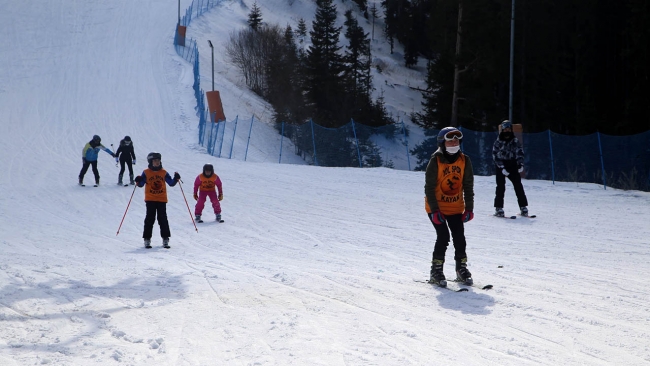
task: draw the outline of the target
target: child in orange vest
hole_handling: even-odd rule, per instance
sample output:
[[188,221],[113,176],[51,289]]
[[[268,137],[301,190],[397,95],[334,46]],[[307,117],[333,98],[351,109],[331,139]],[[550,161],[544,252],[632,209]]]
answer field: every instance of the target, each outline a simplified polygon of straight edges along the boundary
[[473,219],[474,193],[473,186],[474,180],[472,164],[468,156],[460,152],[460,143],[463,136],[460,130],[453,127],[446,127],[441,130],[437,138],[438,150],[433,153],[426,169],[425,180],[425,209],[437,233],[429,282],[445,288],[447,284],[443,269],[445,255],[450,239],[450,231],[454,242],[457,281],[470,285],[474,282],[467,267],[466,240],[464,233],[464,223]]
[[[221,218],[221,209],[219,201],[223,200],[222,183],[219,177],[214,172],[213,164],[205,164],[203,168],[203,173],[198,175],[194,183],[194,198],[197,202],[195,208],[196,222],[203,222],[201,216],[207,197],[209,197],[213,208],[213,211],[216,216],[216,221],[221,223],[225,222]],[[218,197],[217,194],[217,188],[218,190]]]
[[146,215],[144,222],[144,227],[143,236],[145,248],[151,248],[151,240],[153,228],[157,216],[164,248],[170,248],[169,244],[170,230],[166,212],[167,195],[166,184],[173,188],[181,178],[179,173],[175,172],[173,178],[162,168],[161,159],[161,154],[156,152],[152,152],[147,156],[148,166],[141,175],[134,179],[138,187],[143,187],[146,185],[145,191]]

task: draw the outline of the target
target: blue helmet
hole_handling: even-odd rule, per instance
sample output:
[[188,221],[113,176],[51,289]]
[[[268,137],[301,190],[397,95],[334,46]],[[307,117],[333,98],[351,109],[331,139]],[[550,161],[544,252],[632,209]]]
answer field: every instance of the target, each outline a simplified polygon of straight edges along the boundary
[[461,131],[454,127],[446,127],[442,129],[441,129],[437,137],[437,142],[438,146],[442,147],[444,146],[445,140],[451,140],[456,139],[462,141],[463,135]]

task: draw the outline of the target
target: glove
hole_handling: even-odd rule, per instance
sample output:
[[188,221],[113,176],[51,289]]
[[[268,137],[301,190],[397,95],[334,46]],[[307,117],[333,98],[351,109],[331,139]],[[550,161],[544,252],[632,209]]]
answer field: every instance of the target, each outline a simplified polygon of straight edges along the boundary
[[466,223],[472,220],[474,216],[474,215],[472,211],[465,211],[462,216],[462,219],[464,223]]
[[118,157],[118,155],[114,153],[111,155],[116,158]]
[[198,200],[198,196],[197,193],[194,193],[193,198],[196,200]]
[[82,157],[82,163],[85,164],[86,164],[86,160],[85,157]]
[[523,172],[524,168],[522,164],[520,167],[519,165],[518,171],[519,173]]
[[502,170],[502,174],[507,177],[509,174],[509,173],[505,168],[503,169]]
[[173,178],[175,179],[173,180],[179,181],[181,178],[178,172],[175,172]]
[[117,163],[119,162],[119,158],[117,157],[115,157],[116,164]]
[[136,159],[135,160],[134,158],[132,162],[134,166],[136,163]]
[[136,176],[134,180],[137,183],[135,184],[139,184],[141,182],[142,178],[141,176]]
[[223,200],[223,195],[221,192],[218,197],[218,200],[221,201]]
[[440,225],[446,222],[446,220],[444,214],[439,210],[437,210],[430,214],[429,215],[430,219],[434,224],[439,225]]

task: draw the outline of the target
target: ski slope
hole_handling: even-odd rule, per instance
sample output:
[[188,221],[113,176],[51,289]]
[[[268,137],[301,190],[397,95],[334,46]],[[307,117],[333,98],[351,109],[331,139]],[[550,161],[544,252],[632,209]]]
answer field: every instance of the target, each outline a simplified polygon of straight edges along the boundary
[[[645,365],[650,363],[650,298],[649,193],[608,189],[589,184],[524,181],[533,219],[505,220],[491,217],[495,177],[476,177],[476,218],[466,225],[469,265],[477,284],[494,284],[494,289],[456,293],[413,281],[427,278],[436,234],[423,211],[424,173],[385,169],[321,168],[311,166],[238,161],[211,157],[196,143],[197,127],[191,83],[191,66],[176,55],[171,42],[177,15],[176,2],[143,1],[0,1],[0,112],[0,365],[450,365]],[[162,249],[155,225],[152,250],[144,250],[141,237],[145,209],[142,190],[115,186],[118,171],[112,158],[100,151],[99,166],[102,182],[99,188],[76,186],[82,147],[97,133],[107,147],[130,134],[138,159],[136,171],[143,170],[147,152],[160,151],[165,169],[179,172],[186,184],[169,189],[168,212],[172,235],[169,250]],[[195,230],[180,187],[193,211],[192,182],[205,162],[212,162],[224,185],[223,224],[206,221]],[[214,15],[222,33],[245,23],[243,1],[223,5],[231,14],[228,28],[216,14],[197,22],[206,33]],[[227,105],[248,104],[251,114],[264,104],[242,88]],[[506,214],[515,214],[516,201],[510,185],[506,193]],[[446,275],[452,277],[453,246],[449,248]],[[292,10],[286,1],[272,0],[280,12]],[[232,82],[219,78],[217,88],[234,88]],[[132,193],[133,198],[118,236],[117,230]],[[294,0],[295,7],[306,9],[311,2]],[[204,217],[212,217],[207,204]],[[307,17],[299,11],[292,18]]]

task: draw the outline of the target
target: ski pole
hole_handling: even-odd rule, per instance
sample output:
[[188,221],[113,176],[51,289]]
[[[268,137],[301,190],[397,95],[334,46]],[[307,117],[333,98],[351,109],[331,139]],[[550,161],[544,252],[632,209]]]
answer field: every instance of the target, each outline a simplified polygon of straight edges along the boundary
[[188,212],[193,223],[195,227],[196,232],[198,233],[198,229],[195,222],[190,210],[189,205],[184,194],[184,192],[182,186],[182,181],[179,179],[178,183],[181,189],[181,191],[187,207],[188,208]]
[[136,188],[137,188],[137,185],[135,185],[130,199],[129,200],[127,207],[124,214],[121,222],[118,228],[118,232],[117,230],[116,236],[119,235],[119,232],[123,223],[125,217],[131,202],[133,196]]

